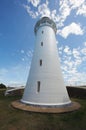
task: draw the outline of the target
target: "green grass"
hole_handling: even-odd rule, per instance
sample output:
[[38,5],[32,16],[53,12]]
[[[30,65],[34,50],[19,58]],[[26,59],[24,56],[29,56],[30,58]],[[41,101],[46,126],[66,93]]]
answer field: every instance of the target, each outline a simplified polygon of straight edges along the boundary
[[0,90],[0,130],[86,130],[86,100],[78,99],[72,99],[75,101],[79,102],[82,106],[78,111],[70,112],[72,113],[56,114],[47,114],[39,113],[27,112],[15,109],[11,107],[11,102],[15,100],[22,98],[18,96],[6,96],[5,98],[4,94],[3,96],[4,90]]

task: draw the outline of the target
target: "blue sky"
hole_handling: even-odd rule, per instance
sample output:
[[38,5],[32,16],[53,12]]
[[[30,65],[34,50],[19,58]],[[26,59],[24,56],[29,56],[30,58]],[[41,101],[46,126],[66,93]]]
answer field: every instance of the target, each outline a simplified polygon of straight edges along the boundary
[[34,27],[36,23],[41,17],[46,16],[50,17],[51,18],[55,21],[57,28],[57,32],[56,37],[59,54],[60,58],[61,66],[64,78],[65,83],[69,85],[70,84],[85,84],[86,86],[86,0],[71,0],[39,0],[1,0],[0,3],[0,83],[3,83],[7,85],[17,85],[24,84],[26,83],[29,71],[35,43]]

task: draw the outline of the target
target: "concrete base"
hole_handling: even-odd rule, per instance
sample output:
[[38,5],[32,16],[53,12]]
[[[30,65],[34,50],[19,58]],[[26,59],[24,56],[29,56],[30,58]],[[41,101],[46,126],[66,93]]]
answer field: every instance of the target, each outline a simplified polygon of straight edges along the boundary
[[19,101],[15,101],[10,104],[14,107],[14,108],[26,111],[35,112],[48,113],[62,113],[71,112],[79,109],[81,106],[80,104],[76,102],[72,102],[72,103],[66,106],[55,106],[51,107],[53,106],[50,107],[46,106],[48,107],[44,106],[39,106],[33,105],[25,104]]

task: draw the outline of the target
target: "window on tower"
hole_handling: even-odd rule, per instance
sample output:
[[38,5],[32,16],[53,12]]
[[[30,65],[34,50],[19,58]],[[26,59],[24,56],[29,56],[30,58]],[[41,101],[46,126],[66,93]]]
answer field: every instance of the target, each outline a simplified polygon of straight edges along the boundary
[[44,33],[43,29],[42,31],[42,35]]
[[42,66],[42,59],[40,59],[40,66]]
[[40,81],[37,81],[37,91],[39,94],[40,90],[40,83],[41,85]]
[[41,46],[43,46],[43,42],[41,42]]

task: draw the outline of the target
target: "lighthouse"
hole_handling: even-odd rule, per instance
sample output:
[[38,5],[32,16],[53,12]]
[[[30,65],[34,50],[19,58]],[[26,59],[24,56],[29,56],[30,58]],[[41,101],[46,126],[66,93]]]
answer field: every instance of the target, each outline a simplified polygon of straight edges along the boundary
[[32,60],[29,74],[24,92],[21,102],[26,104],[33,105],[49,107],[56,107],[63,106],[71,104],[66,88],[64,84],[59,58],[58,53],[56,41],[56,32],[57,30],[56,25],[54,22],[54,21],[47,17],[43,17],[37,22],[34,28],[35,38],[35,47]]
[[71,101],[68,95],[64,82],[61,70],[60,64],[57,47],[56,42],[56,37],[55,37],[57,29],[55,24],[54,21],[47,17],[43,17],[37,22],[34,28],[35,37],[35,46],[32,60],[30,69],[29,74],[24,92],[24,93],[21,100],[13,101],[11,105],[15,108],[20,109],[26,111],[50,113],[61,113],[73,111],[78,109],[81,107],[79,103]]

